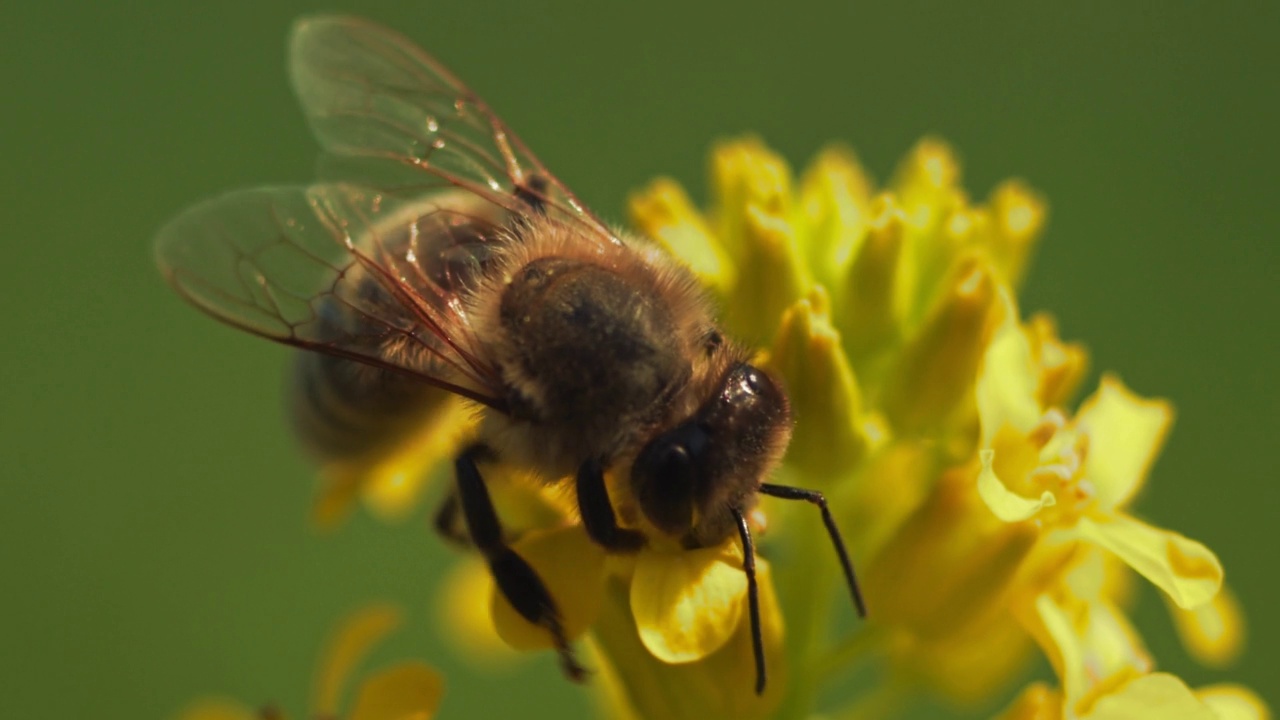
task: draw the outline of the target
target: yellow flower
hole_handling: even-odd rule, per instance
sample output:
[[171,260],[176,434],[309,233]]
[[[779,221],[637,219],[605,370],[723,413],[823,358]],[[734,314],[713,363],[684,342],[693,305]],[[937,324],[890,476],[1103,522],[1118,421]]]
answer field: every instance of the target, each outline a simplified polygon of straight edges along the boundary
[[441,462],[453,460],[474,428],[474,411],[459,397],[441,391],[433,394],[416,427],[390,447],[383,448],[365,457],[329,463],[320,469],[321,487],[312,509],[313,522],[322,529],[332,529],[346,517],[357,500],[362,500],[381,520],[400,521],[419,503],[426,482]]
[[1152,718],[1179,720],[1269,720],[1271,715],[1265,703],[1248,689],[1234,685],[1218,685],[1192,690],[1180,679],[1170,674],[1156,673],[1131,677],[1098,697],[1083,714],[1067,714],[1058,693],[1042,683],[1031,684],[996,720],[1063,720],[1071,718],[1082,720],[1145,720]]
[[[609,556],[589,541],[571,507],[529,522],[515,546],[541,574],[562,609],[564,625],[599,667],[605,707],[622,718],[653,718],[890,716],[906,694],[928,689],[955,703],[984,703],[1020,675],[1037,649],[1050,659],[1061,686],[1032,685],[1006,713],[1009,718],[1127,717],[1145,701],[1191,716],[1265,717],[1266,707],[1242,688],[1208,688],[1193,693],[1172,676],[1152,674],[1153,661],[1124,613],[1134,570],[1166,592],[1188,649],[1208,661],[1222,661],[1237,653],[1244,630],[1215,556],[1203,545],[1135,519],[1127,509],[1148,474],[1173,418],[1169,403],[1140,399],[1109,375],[1073,415],[1068,407],[1089,363],[1084,347],[1061,340],[1050,316],[1021,320],[1014,296],[1048,215],[1043,201],[1021,181],[1002,182],[985,202],[973,204],[960,186],[959,163],[944,143],[927,138],[910,153],[888,185],[879,189],[846,147],[826,148],[796,181],[786,163],[754,138],[723,143],[712,151],[709,208],[701,212],[675,182],[661,178],[629,199],[633,225],[688,264],[722,304],[728,331],[757,345],[759,362],[784,379],[796,424],[778,481],[823,491],[863,576],[869,620],[855,624],[828,538],[811,507],[788,507],[766,497],[755,514],[763,635],[769,678],[765,696],[756,697],[741,548],[736,538],[714,548],[686,549],[657,540],[633,556]],[[493,594],[493,632],[518,649],[549,647],[551,639]],[[828,708],[823,691],[859,673],[879,688],[850,707]],[[610,492],[623,525],[644,529],[644,521],[622,492]]]
[[[356,720],[429,720],[435,715],[443,690],[443,682],[439,674],[421,662],[407,661],[381,669],[365,677],[351,702],[344,702],[348,680],[371,649],[400,623],[400,613],[390,606],[372,605],[350,615],[330,640],[317,669],[311,717]],[[204,699],[196,702],[179,716],[179,720],[283,720],[285,716],[275,709],[255,711],[237,702],[223,699]],[[350,708],[344,713],[340,711],[344,705]]]
[[1006,302],[1006,318],[991,344],[978,385],[978,403],[982,430],[983,464],[978,491],[996,516],[1011,524],[1035,518],[1048,546],[1081,541],[1106,549],[1161,588],[1178,607],[1191,610],[1211,601],[1221,587],[1223,574],[1216,556],[1203,545],[1174,532],[1148,525],[1125,512],[1125,508],[1141,487],[1172,423],[1173,411],[1166,401],[1140,399],[1113,376],[1105,375],[1098,391],[1083,402],[1074,418],[1067,419],[1060,410],[1041,405],[1041,373],[1033,360],[1028,333],[1017,321],[1011,299]]
[[[761,600],[761,624],[770,683],[762,697],[751,690],[755,683],[742,548],[736,537],[716,547],[688,550],[658,541],[630,556],[609,557],[577,524],[530,532],[512,546],[537,572],[558,604],[566,636],[571,640],[582,638],[594,627],[593,653],[612,666],[603,671],[616,678],[614,695],[645,717],[762,717],[776,704],[786,677],[785,659],[781,653],[782,620],[776,604],[769,562],[758,557],[756,570]],[[514,649],[530,650],[554,647],[547,629],[527,623],[490,582],[490,603],[495,633]],[[654,688],[669,685],[674,677],[692,683],[699,676],[703,691],[697,702],[674,706],[668,693],[655,693]],[[714,685],[721,689],[709,696],[706,691]]]
[[[634,225],[687,262],[721,300],[731,332],[768,346],[767,365],[783,377],[792,400],[797,428],[781,474],[792,484],[825,489],[853,534],[854,553],[863,557],[877,551],[923,506],[943,467],[973,447],[968,428],[976,424],[973,391],[1002,284],[1018,278],[1044,217],[1043,204],[1019,183],[1002,184],[990,206],[972,208],[958,185],[957,166],[944,145],[927,139],[911,154],[888,191],[878,191],[847,148],[824,149],[795,187],[787,164],[753,138],[722,144],[711,153],[712,205],[703,216],[671,180],[659,180],[630,199]],[[778,552],[817,560],[776,566],[788,618],[790,655],[816,667],[821,648],[835,643],[823,630],[839,583],[834,567],[819,564],[830,552],[808,509],[775,507],[766,501],[766,511],[777,520]],[[993,576],[963,571],[949,585],[972,595],[975,626],[990,618]],[[1013,574],[1030,543],[1010,536],[1000,552],[984,546],[985,529],[972,542],[991,558],[1004,553],[1012,558],[994,573]],[[876,625],[904,607],[889,597],[868,592]],[[805,680],[793,689],[788,703],[801,704],[815,693],[817,678],[802,668],[792,674]],[[883,553],[928,562],[936,553],[905,540]],[[1031,645],[1024,633],[1009,633],[1009,665],[1015,672]],[[868,586],[879,588],[878,578],[900,577],[891,563],[873,564]],[[927,652],[917,638],[882,638],[888,647],[912,646],[915,658]],[[982,686],[999,686],[1007,667]],[[948,597],[930,585],[924,597]],[[914,577],[936,581],[939,577],[923,571]],[[986,512],[974,494],[967,504]],[[935,515],[950,510],[935,502]]]

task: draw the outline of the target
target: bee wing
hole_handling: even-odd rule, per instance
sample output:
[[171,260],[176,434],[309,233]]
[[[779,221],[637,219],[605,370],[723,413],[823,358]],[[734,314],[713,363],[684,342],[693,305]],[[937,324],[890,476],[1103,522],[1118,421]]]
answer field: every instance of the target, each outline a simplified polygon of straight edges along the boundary
[[494,221],[437,198],[400,203],[375,191],[344,184],[321,184],[308,187],[261,188],[234,192],[192,207],[161,229],[156,248],[159,265],[172,287],[197,307],[232,326],[292,346],[322,352],[409,375],[494,408],[504,408],[498,371],[483,359],[459,291],[477,276],[490,252],[508,230]]
[[293,29],[289,60],[292,81],[312,129],[325,151],[320,164],[322,177],[375,187],[391,195],[412,196],[447,187],[462,188],[518,216],[535,212],[578,228],[585,241],[619,245],[621,241],[558,180],[480,99],[437,61],[401,35],[370,22],[350,17],[321,16],[300,20]]

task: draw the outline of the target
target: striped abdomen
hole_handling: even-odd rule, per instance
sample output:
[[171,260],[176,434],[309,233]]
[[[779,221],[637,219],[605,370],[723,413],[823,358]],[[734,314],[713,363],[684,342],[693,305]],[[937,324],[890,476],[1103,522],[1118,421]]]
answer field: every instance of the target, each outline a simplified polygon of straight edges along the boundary
[[[396,445],[419,427],[421,421],[451,397],[449,393],[411,375],[320,352],[301,352],[296,356],[291,401],[294,426],[304,444],[322,461],[353,459],[374,454]],[[430,352],[442,342],[419,323],[379,281],[364,274],[349,279],[345,298],[329,297],[319,303],[316,334],[346,349],[358,349],[360,354],[386,359],[398,366],[418,369],[422,374],[448,380],[450,373]],[[500,227],[479,220],[471,224],[441,223],[439,214],[378,229],[379,251],[404,258],[423,274],[418,281],[423,297],[465,293],[474,286],[479,274],[483,273],[494,249]]]

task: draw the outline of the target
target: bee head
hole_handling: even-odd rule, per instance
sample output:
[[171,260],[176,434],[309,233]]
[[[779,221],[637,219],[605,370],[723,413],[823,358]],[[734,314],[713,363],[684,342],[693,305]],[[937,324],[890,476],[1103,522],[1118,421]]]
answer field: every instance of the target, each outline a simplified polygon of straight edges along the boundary
[[635,460],[631,474],[632,486],[642,510],[650,522],[668,535],[681,536],[697,545],[718,541],[732,530],[730,508],[746,509],[753,501],[760,484],[784,452],[790,435],[789,406],[784,392],[767,373],[745,362],[730,367],[709,399],[689,419],[648,441]]

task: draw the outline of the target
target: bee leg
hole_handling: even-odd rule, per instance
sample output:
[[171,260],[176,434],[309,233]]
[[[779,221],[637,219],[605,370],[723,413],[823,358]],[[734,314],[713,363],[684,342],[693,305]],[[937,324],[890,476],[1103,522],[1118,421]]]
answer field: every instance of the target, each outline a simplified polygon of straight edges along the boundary
[[433,519],[433,525],[437,533],[442,537],[451,542],[464,547],[470,547],[471,539],[465,527],[460,524],[460,504],[456,493],[448,493],[442,502]]
[[563,629],[559,612],[550,593],[533,568],[504,542],[502,529],[490,496],[477,466],[477,461],[493,456],[492,450],[482,445],[475,445],[463,452],[455,462],[458,497],[472,542],[485,558],[498,588],[518,613],[531,623],[545,628],[551,635],[560,657],[562,668],[570,680],[583,681],[587,671],[577,662]]
[[580,466],[576,478],[576,492],[580,512],[586,531],[592,540],[609,550],[617,552],[636,552],[647,543],[644,534],[636,530],[619,527],[606,487],[603,467],[598,460],[588,460]]
[[853,567],[843,540],[823,494],[818,491],[766,483],[761,485],[759,489],[762,494],[789,500],[801,500],[811,503],[819,508],[831,542],[836,551],[840,563],[858,615],[860,617],[866,617],[867,611]]
[[745,517],[740,510],[735,508],[731,510],[736,523],[743,549],[743,567],[748,583],[748,596],[752,641],[756,670],[756,680],[755,691],[757,695],[762,694],[766,685],[766,671],[760,615],[760,606],[753,540]]

